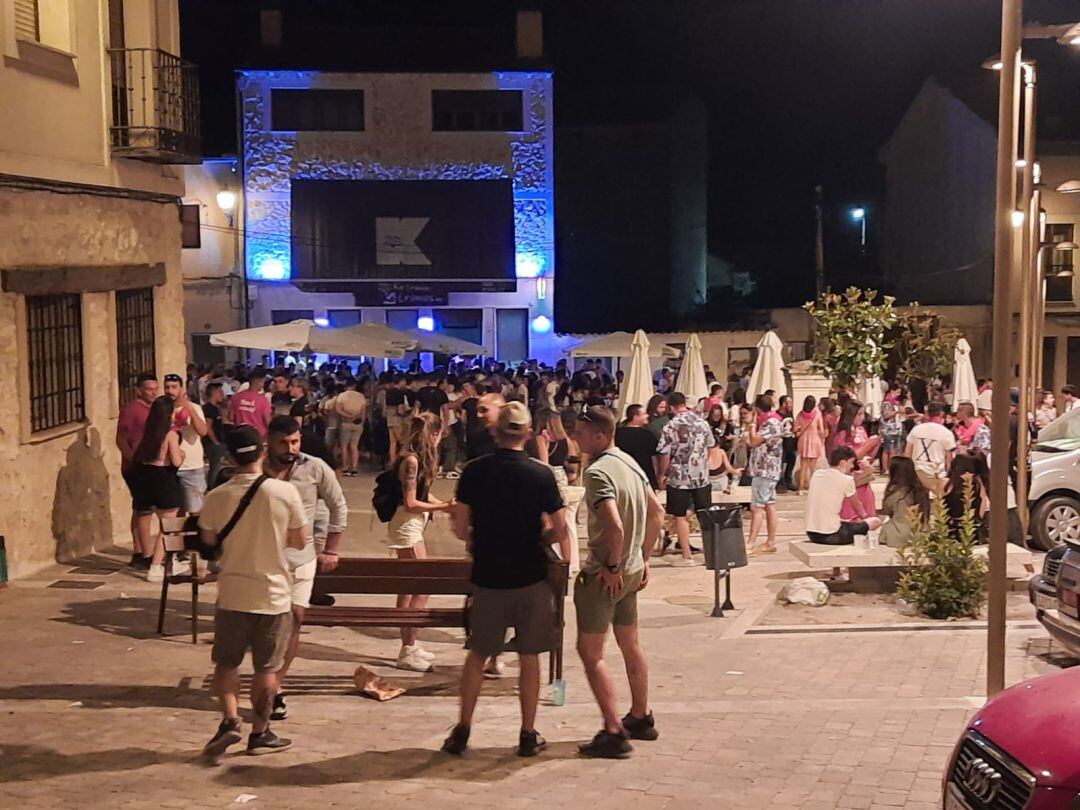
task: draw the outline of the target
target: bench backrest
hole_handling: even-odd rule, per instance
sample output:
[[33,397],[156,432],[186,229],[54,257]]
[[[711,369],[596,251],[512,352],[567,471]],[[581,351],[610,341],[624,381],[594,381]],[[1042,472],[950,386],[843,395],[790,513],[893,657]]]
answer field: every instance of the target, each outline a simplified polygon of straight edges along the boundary
[[[330,573],[318,573],[314,583],[314,593],[321,594],[467,594],[473,589],[470,580],[472,560],[456,558],[431,558],[420,560],[381,558],[341,558],[336,570]],[[568,578],[568,565],[564,562],[553,563],[549,576],[564,592]]]

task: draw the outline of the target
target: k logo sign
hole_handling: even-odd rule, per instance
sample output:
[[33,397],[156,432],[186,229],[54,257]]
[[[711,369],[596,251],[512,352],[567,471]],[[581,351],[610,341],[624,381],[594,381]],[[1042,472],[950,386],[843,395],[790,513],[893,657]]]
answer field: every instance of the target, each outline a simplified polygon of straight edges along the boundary
[[376,265],[411,265],[430,266],[431,262],[415,242],[431,219],[426,217],[408,217],[404,218],[375,217]]

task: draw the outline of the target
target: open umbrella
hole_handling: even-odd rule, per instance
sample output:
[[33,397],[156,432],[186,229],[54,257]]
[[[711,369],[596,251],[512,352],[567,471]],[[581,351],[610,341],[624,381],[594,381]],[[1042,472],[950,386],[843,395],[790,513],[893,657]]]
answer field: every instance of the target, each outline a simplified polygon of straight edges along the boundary
[[215,346],[278,351],[309,351],[344,356],[363,356],[401,358],[405,353],[401,347],[363,335],[352,333],[347,329],[339,329],[317,326],[312,320],[297,320],[284,324],[256,327],[211,335],[210,343]]
[[636,403],[644,407],[655,392],[649,357],[650,343],[644,330],[637,330],[632,339],[632,350],[629,371],[625,376],[620,390],[616,413],[618,420],[625,418],[626,407]]
[[389,343],[409,351],[469,356],[485,354],[487,350],[482,346],[459,338],[417,329],[398,330],[381,323],[363,323],[358,325],[349,327],[345,330],[354,333]]
[[[633,343],[637,334],[633,335],[629,333],[619,331],[586,340],[572,347],[569,352],[572,357],[592,357],[596,358],[613,357],[628,357],[633,355]],[[646,336],[646,342],[650,357],[679,357],[679,351],[672,347],[658,342],[654,345],[650,345]],[[638,333],[645,334],[641,329]]]
[[757,344],[757,359],[750,378],[747,390],[747,401],[751,403],[759,395],[770,389],[775,391],[778,396],[787,393],[787,387],[783,372],[784,366],[782,355],[783,344],[777,334],[770,329]]
[[952,383],[953,389],[953,407],[962,402],[976,404],[978,396],[978,387],[971,360],[971,347],[967,340],[961,336],[957,342],[954,352],[954,363]]
[[695,332],[689,336],[686,345],[686,349],[674,390],[685,395],[689,407],[695,408],[700,399],[708,397],[709,393],[709,388],[706,378],[701,352],[701,344],[698,336]]

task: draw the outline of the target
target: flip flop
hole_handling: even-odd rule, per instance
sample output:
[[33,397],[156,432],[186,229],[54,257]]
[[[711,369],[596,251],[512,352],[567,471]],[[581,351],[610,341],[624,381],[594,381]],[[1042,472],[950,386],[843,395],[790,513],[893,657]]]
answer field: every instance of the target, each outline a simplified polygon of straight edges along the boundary
[[755,549],[755,554],[772,554],[777,553],[778,549],[774,546],[771,547],[767,546],[760,546]]

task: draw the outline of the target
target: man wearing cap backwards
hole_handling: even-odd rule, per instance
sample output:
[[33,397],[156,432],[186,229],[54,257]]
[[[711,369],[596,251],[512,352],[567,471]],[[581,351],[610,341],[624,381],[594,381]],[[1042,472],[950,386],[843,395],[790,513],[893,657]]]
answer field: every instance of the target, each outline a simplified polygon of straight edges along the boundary
[[[222,543],[212,659],[215,665],[214,692],[221,700],[223,719],[214,737],[204,747],[204,755],[216,759],[242,738],[238,704],[240,688],[239,667],[250,647],[255,671],[252,683],[253,729],[248,739],[247,754],[272,753],[289,747],[292,741],[277,737],[268,726],[290,633],[292,576],[285,548],[301,551],[306,547],[308,520],[299,490],[287,481],[261,477],[265,447],[255,427],[241,425],[226,435],[226,444],[238,467],[232,479],[208,493],[198,522],[203,542],[211,547]],[[259,483],[249,504],[224,539],[219,541],[222,531],[232,520],[247,492]]]
[[167,374],[164,378],[164,393],[174,401],[173,428],[180,432],[180,445],[184,453],[184,459],[178,471],[183,497],[183,511],[188,514],[197,514],[201,511],[207,487],[207,478],[204,467],[203,437],[207,435],[209,428],[201,406],[190,400],[182,377],[178,374]]
[[571,538],[557,484],[550,468],[531,461],[523,450],[532,433],[531,416],[524,404],[513,402],[501,407],[496,427],[496,450],[467,464],[457,487],[457,505],[452,513],[455,534],[467,543],[473,559],[471,579],[474,586],[470,614],[471,634],[462,675],[460,720],[442,746],[444,752],[461,755],[467,747],[474,710],[483,680],[485,660],[501,652],[509,626],[515,629],[520,666],[519,687],[522,718],[517,753],[521,756],[535,756],[547,746],[535,727],[540,681],[539,653],[552,648],[555,613],[553,591],[547,582],[548,562],[547,545],[562,544],[568,549]]

